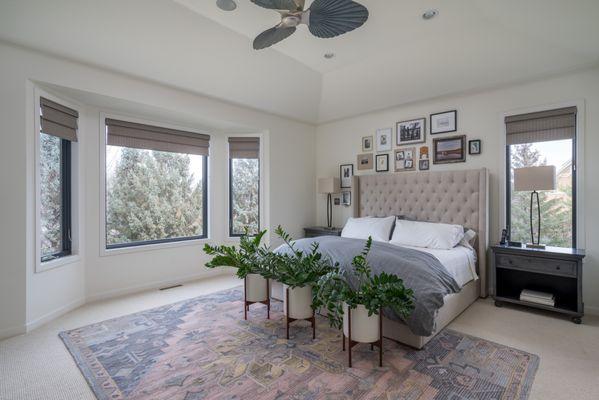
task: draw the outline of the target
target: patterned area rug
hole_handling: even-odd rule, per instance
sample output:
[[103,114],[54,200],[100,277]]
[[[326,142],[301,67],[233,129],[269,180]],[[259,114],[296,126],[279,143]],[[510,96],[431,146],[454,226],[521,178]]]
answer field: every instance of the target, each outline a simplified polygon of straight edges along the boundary
[[264,306],[252,306],[248,321],[243,321],[242,289],[232,289],[106,321],[61,333],[61,337],[98,399],[410,399],[527,399],[540,360],[536,355],[445,329],[420,352],[385,339],[383,368],[378,368],[378,353],[365,344],[353,349],[354,368],[347,368],[347,353],[342,351],[340,331],[329,328],[325,319],[320,317],[317,322],[317,340],[311,340],[311,329],[299,322],[291,328],[292,340],[285,340],[285,329],[280,303],[274,303],[270,321],[266,320]]

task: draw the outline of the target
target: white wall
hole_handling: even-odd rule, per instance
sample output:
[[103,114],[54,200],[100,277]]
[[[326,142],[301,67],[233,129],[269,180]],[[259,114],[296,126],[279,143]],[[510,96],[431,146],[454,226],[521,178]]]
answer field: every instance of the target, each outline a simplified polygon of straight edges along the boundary
[[[549,107],[571,101],[582,104],[584,118],[581,122],[584,138],[583,154],[584,164],[578,171],[585,176],[583,188],[584,196],[581,200],[587,206],[580,209],[581,220],[587,222],[579,238],[579,247],[586,247],[587,253],[584,270],[584,299],[588,311],[599,312],[599,224],[599,211],[596,206],[599,202],[599,159],[596,154],[599,150],[599,68],[545,80],[476,94],[441,98],[363,115],[318,126],[316,143],[317,177],[338,176],[340,163],[356,163],[356,155],[361,153],[361,136],[374,135],[377,128],[394,127],[396,122],[416,118],[427,117],[427,126],[429,114],[454,109],[458,110],[458,134],[466,134],[469,139],[482,139],[482,156],[468,156],[467,163],[439,165],[431,165],[431,170],[454,169],[466,169],[486,167],[490,170],[490,238],[492,243],[498,241],[501,229],[505,224],[502,216],[504,204],[502,192],[504,160],[503,114],[545,105]],[[349,208],[334,206],[334,224],[341,227],[350,212]],[[324,197],[317,195],[318,222],[324,223],[326,213]],[[427,134],[427,143],[432,151],[432,138]]]
[[[174,123],[182,116],[183,126],[198,127],[217,121],[219,128],[211,132],[214,138],[212,151],[225,151],[224,127],[230,126],[239,131],[264,132],[268,140],[265,157],[268,161],[268,196],[264,201],[268,207],[270,228],[282,223],[292,235],[301,235],[303,227],[314,222],[315,127],[156,84],[0,43],[0,98],[1,114],[0,179],[2,190],[0,244],[3,257],[0,270],[0,337],[12,335],[36,326],[87,299],[95,299],[148,287],[154,287],[211,273],[202,266],[205,261],[200,245],[179,247],[107,256],[100,256],[99,165],[100,111],[118,112],[122,103],[139,105],[140,117],[149,117],[147,109],[159,110],[157,120]],[[83,211],[81,219],[81,237],[86,239],[81,247],[81,262],[40,273],[34,273],[35,234],[33,137],[33,93],[34,81],[52,89],[55,95],[66,95],[82,104],[79,153],[81,160],[82,185],[79,205]],[[211,173],[212,240],[220,242],[225,239],[227,229],[226,208],[226,161],[212,158]],[[112,100],[101,105],[85,103],[96,97]]]

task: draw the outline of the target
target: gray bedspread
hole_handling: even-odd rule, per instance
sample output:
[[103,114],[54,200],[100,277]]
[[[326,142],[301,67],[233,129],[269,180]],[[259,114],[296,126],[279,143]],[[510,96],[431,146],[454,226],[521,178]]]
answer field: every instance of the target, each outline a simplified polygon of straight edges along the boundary
[[[385,272],[394,274],[403,279],[404,285],[414,291],[415,301],[415,309],[407,320],[403,321],[414,334],[424,336],[428,336],[433,333],[435,326],[435,317],[438,310],[444,303],[443,299],[445,295],[459,292],[460,288],[457,282],[437,258],[427,253],[380,242],[373,242],[368,259],[374,274]],[[353,268],[351,264],[353,257],[362,252],[366,240],[353,239],[330,236],[301,239],[294,242],[297,249],[308,253],[313,242],[319,242],[319,252],[333,261],[339,263],[340,268],[346,270]],[[400,317],[390,308],[386,308],[382,312],[387,318],[398,321],[402,321]],[[282,245],[274,251],[288,253],[291,249],[286,245]]]

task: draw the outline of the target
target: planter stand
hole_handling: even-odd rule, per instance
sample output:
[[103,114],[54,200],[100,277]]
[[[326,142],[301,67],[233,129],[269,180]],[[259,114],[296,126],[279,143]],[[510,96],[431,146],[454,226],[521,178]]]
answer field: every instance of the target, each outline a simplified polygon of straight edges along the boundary
[[[379,340],[369,343],[372,351],[376,345],[379,349],[379,367],[382,367],[383,350],[382,321],[382,308],[379,311]],[[349,306],[348,309],[348,364],[351,369],[352,365],[352,348],[362,342],[352,341],[351,316],[351,309]],[[343,352],[345,350],[345,334],[342,329]]]
[[315,313],[313,309],[312,312],[312,316],[308,318],[297,318],[299,319],[289,317],[289,312],[290,314],[289,307],[290,302],[289,291],[289,286],[288,288],[287,286],[285,295],[287,300],[286,303],[286,339],[289,340],[289,331],[290,323],[300,320],[306,320],[311,322],[312,329],[313,333],[313,339],[315,339]]
[[270,308],[271,304],[270,301],[270,283],[268,278],[266,278],[266,300],[262,301],[247,301],[247,276],[244,280],[244,319],[247,320],[247,313],[249,310],[249,306],[253,304],[258,303],[263,304],[267,306],[267,319],[270,319]]

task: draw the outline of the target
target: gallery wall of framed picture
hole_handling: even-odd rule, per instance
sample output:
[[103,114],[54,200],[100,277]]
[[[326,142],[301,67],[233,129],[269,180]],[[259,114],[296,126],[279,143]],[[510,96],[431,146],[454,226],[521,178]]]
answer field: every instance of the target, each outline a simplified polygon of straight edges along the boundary
[[[373,169],[377,173],[385,173],[419,171],[426,171],[430,169],[431,165],[467,162],[467,155],[474,156],[482,154],[482,144],[480,139],[468,139],[466,134],[458,134],[458,110],[453,110],[432,113],[426,116],[402,120],[395,123],[395,129],[387,127],[375,129],[370,135],[362,136],[360,154],[356,155],[357,170],[366,172]],[[340,169],[341,188],[350,188],[352,177],[354,173],[353,164],[341,164]],[[427,128],[432,140],[427,143]]]

